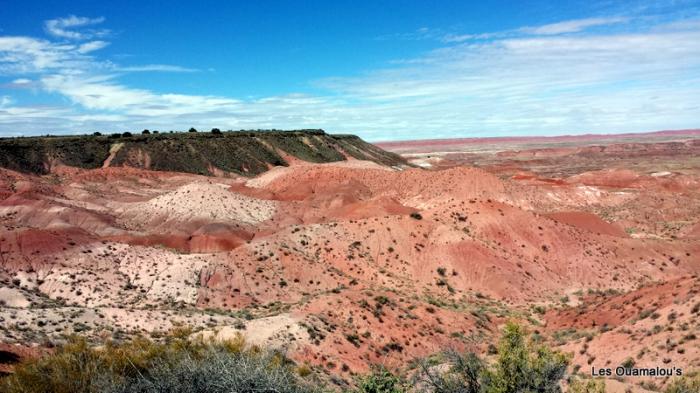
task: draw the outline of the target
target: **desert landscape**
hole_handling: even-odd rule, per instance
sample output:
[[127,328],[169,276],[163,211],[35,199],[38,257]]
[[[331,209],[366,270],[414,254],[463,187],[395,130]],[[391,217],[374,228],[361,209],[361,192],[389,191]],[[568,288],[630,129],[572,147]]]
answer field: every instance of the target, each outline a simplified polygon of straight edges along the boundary
[[700,104],[700,0],[486,1],[205,1],[1,1],[0,24],[0,393],[700,393]]
[[[241,335],[248,343],[281,351],[325,381],[330,390],[348,388],[375,363],[409,375],[416,360],[430,358],[447,349],[473,352],[490,359],[506,322],[517,322],[541,342],[571,358],[566,374],[589,380],[593,367],[678,368],[692,376],[700,367],[700,130],[633,135],[425,141],[368,144],[358,138],[338,137],[319,131],[130,135],[5,139],[0,142],[0,330],[1,372],[10,374],[22,360],[40,358],[75,333],[93,342],[141,336],[157,341],[176,328],[191,328],[191,337],[235,338]],[[671,377],[605,377],[607,392],[662,391]],[[158,143],[173,147],[171,154],[159,154]],[[238,150],[212,153],[235,145]]]

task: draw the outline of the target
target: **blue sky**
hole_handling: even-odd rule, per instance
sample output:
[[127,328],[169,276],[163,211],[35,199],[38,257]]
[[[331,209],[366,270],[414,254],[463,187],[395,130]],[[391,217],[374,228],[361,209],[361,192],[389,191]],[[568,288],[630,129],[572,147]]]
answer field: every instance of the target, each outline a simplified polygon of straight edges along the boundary
[[629,132],[700,127],[700,1],[424,1],[303,1],[209,1],[189,2],[131,1],[109,2],[79,1],[0,1],[0,136],[109,132],[142,129],[183,130],[193,126],[199,129],[322,128],[330,132],[355,133],[371,141],[455,137]]

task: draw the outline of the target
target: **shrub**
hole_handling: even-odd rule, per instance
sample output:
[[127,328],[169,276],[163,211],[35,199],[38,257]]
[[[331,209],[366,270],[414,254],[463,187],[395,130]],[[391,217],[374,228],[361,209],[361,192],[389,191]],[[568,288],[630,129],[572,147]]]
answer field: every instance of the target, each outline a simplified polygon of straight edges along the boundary
[[526,345],[524,328],[514,323],[507,323],[498,348],[498,359],[492,371],[488,371],[489,388],[488,393],[512,393],[524,391],[553,392],[561,392],[559,382],[565,373],[569,360],[566,355],[553,351],[544,345],[536,346]]
[[537,305],[533,307],[533,311],[538,314],[545,314],[546,310],[547,309],[543,306],[541,305]]
[[220,134],[222,133],[220,129],[216,128],[213,128],[211,131],[212,134]]
[[94,136],[102,136],[102,133],[98,132],[94,132],[93,135]]
[[700,302],[697,302],[691,309],[691,313],[694,314],[698,314],[696,313],[700,312]]
[[358,335],[356,334],[346,334],[345,336],[348,342],[352,343],[355,347],[360,347],[361,341]]
[[474,353],[468,353],[463,355],[453,351],[447,351],[445,355],[451,367],[447,373],[440,374],[435,371],[425,362],[421,362],[421,371],[423,378],[423,383],[436,393],[480,393],[484,391],[483,386],[484,380],[485,367],[482,361]]
[[606,388],[604,380],[596,380],[592,379],[585,382],[579,379],[575,379],[570,383],[568,393],[606,393]]
[[448,371],[441,374],[434,371],[424,363],[418,377],[436,393],[454,393],[458,392],[475,393],[510,393],[533,392],[556,393],[562,391],[559,384],[565,373],[570,358],[541,345],[537,346],[526,342],[525,329],[514,323],[508,323],[504,329],[503,334],[496,352],[497,360],[491,367],[487,366],[474,354],[460,355],[450,351],[445,354],[450,367]]
[[167,392],[178,393],[201,392],[266,392],[287,393],[306,392],[312,390],[299,383],[295,374],[292,370],[282,364],[279,355],[269,353],[261,354],[255,354],[243,353],[233,354],[222,349],[213,347],[207,349],[200,358],[186,357],[175,363],[165,362],[156,362],[146,375],[130,379],[111,391],[117,393],[126,393]]
[[192,128],[190,128],[188,132],[195,133],[193,132],[197,132],[197,131],[193,126]]
[[422,219],[422,215],[421,214],[417,212],[414,212],[410,214],[410,217],[417,220],[421,220]]
[[121,134],[121,137],[125,137],[124,138],[128,137],[132,137],[132,133],[130,132],[125,132]]
[[357,393],[402,393],[407,391],[407,387],[404,381],[399,377],[390,372],[389,370],[382,366],[375,366],[369,374],[360,378],[357,382]]
[[700,392],[700,374],[697,374],[689,378],[688,376],[675,379],[666,387],[665,393],[693,393]]
[[621,364],[621,366],[627,369],[633,368],[635,364],[635,360],[631,357],[627,357]]
[[244,341],[240,338],[219,343],[201,340],[189,340],[190,330],[180,328],[167,336],[164,343],[156,343],[144,338],[135,338],[122,344],[109,342],[99,349],[90,346],[84,339],[74,338],[50,355],[20,364],[12,375],[0,380],[0,391],[10,393],[57,392],[176,392],[246,392],[273,391],[282,393],[312,391],[297,378],[289,361],[279,354],[253,349],[246,349]]
[[148,135],[152,133],[148,130],[148,129],[144,129],[142,132],[143,135]]

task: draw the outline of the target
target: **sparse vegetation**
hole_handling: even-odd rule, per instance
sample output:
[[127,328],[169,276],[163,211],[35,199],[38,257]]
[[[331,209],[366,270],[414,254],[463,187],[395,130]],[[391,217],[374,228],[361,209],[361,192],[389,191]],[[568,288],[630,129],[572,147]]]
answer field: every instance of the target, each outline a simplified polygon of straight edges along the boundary
[[389,370],[382,366],[375,366],[371,373],[358,379],[358,387],[356,391],[358,393],[402,393],[407,391],[408,387],[405,381],[392,373]]
[[279,354],[246,347],[245,342],[240,338],[218,343],[209,341],[188,339],[188,330],[178,330],[163,343],[156,343],[143,338],[136,338],[121,344],[108,342],[101,348],[91,347],[84,339],[74,338],[67,344],[48,356],[19,365],[15,373],[0,381],[0,390],[9,393],[53,392],[58,393],[81,392],[205,392],[309,392],[315,390],[302,381],[295,372],[291,362]]
[[[508,323],[504,329],[502,338],[497,349],[497,358],[494,364],[488,365],[473,353],[460,354],[454,351],[443,353],[448,369],[434,367],[437,363],[426,360],[419,363],[420,369],[411,385],[416,386],[416,391],[440,393],[509,393],[532,392],[561,392],[560,383],[570,359],[565,355],[555,352],[544,346],[528,343],[524,328],[514,323]],[[383,368],[379,368],[360,380],[359,392],[402,392],[406,384],[402,379]]]
[[[120,343],[106,342],[100,347],[92,347],[86,340],[75,337],[49,355],[19,364],[15,373],[0,380],[0,390],[10,393],[23,392],[117,392],[121,393],[142,392],[318,392],[318,382],[312,369],[305,365],[297,367],[281,354],[247,346],[241,335],[229,341],[218,342],[191,338],[191,330],[179,328],[165,336],[160,343],[139,337]],[[409,391],[424,392],[513,393],[526,391],[559,392],[559,384],[568,363],[568,358],[541,345],[528,341],[524,329],[517,324],[507,323],[498,346],[495,363],[489,365],[472,353],[460,354],[454,351],[444,353],[443,360],[449,367],[445,369],[437,369],[424,360],[412,382],[382,366],[373,367],[371,372],[356,379],[356,393],[400,393]],[[402,351],[400,343],[389,343],[385,351]],[[360,339],[357,334],[348,334],[347,340],[359,346]],[[581,390],[580,393],[599,393],[594,390]],[[328,362],[328,369],[336,368]],[[345,364],[343,369],[346,373],[349,369]],[[685,393],[680,389],[672,393]]]
[[498,349],[498,359],[494,368],[488,373],[489,387],[487,391],[494,393],[512,393],[525,391],[560,392],[559,381],[563,378],[569,359],[566,355],[556,352],[543,345],[533,345],[527,343],[524,328],[514,323],[508,323],[505,328]]
[[673,379],[668,385],[666,389],[665,388],[665,393],[695,393],[700,392],[700,373],[697,373],[691,376],[687,376]]
[[606,388],[604,380],[594,379],[590,379],[584,382],[584,381],[579,379],[575,379],[570,383],[568,393],[606,393]]

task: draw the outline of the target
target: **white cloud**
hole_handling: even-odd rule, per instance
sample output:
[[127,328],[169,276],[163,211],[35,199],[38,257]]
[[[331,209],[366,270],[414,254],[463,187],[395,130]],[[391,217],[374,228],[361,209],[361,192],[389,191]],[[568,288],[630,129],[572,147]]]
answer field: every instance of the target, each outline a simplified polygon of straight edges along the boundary
[[[0,37],[0,72],[30,82],[33,87],[65,98],[68,105],[60,107],[18,106],[17,102],[7,102],[0,111],[0,132],[31,131],[50,129],[54,132],[96,129],[110,131],[145,128],[167,130],[194,126],[198,128],[303,128],[320,127],[332,131],[357,133],[371,140],[472,135],[542,134],[592,132],[616,132],[697,127],[700,119],[697,98],[700,94],[700,24],[681,21],[637,30],[633,33],[612,32],[592,34],[585,28],[624,21],[611,18],[600,18],[565,22],[504,32],[447,37],[437,30],[421,29],[415,33],[441,37],[446,46],[359,77],[339,77],[318,81],[319,86],[328,90],[326,95],[283,94],[255,99],[163,93],[127,85],[120,80],[120,75],[129,72],[189,72],[197,70],[171,65],[120,65],[99,59],[95,53],[103,41],[93,40],[80,45],[23,37]],[[30,80],[23,75],[30,72],[38,74]]]
[[530,27],[522,28],[521,31],[526,33],[538,35],[555,35],[559,34],[579,32],[587,28],[591,27],[623,23],[630,19],[623,17],[610,17],[608,18],[589,18],[565,21],[536,27]]
[[148,65],[132,66],[118,67],[116,70],[126,72],[183,72],[187,73],[192,72],[197,72],[200,70],[180,66],[163,64],[146,64]]
[[474,40],[486,40],[519,37],[526,35],[560,35],[560,34],[581,32],[590,27],[619,24],[631,20],[626,17],[610,17],[608,18],[591,18],[571,20],[550,24],[532,27],[524,27],[516,29],[495,32],[474,34],[459,34],[451,33],[440,36],[440,41],[447,43],[459,43]]
[[52,75],[42,79],[42,84],[47,91],[58,93],[67,97],[72,101],[90,110],[102,110],[122,113],[126,115],[155,117],[162,116],[177,116],[189,114],[202,114],[210,112],[220,112],[233,111],[237,109],[238,101],[233,99],[207,96],[172,94],[157,94],[147,90],[130,88],[116,83],[113,76],[101,76],[86,78],[81,76],[61,75]]
[[105,41],[97,40],[95,41],[90,41],[82,44],[78,47],[77,52],[83,54],[95,51],[103,48],[109,45],[109,43]]
[[103,23],[105,19],[104,17],[91,18],[85,17],[80,17],[73,15],[67,16],[69,17],[53,19],[45,21],[45,29],[47,33],[55,37],[76,40],[80,40],[89,39],[93,37],[106,35],[109,31],[105,29],[97,30],[92,29],[85,31],[77,31],[80,29],[85,27],[92,26]]
[[37,72],[54,68],[67,68],[76,66],[73,62],[82,58],[72,51],[76,48],[71,45],[54,43],[44,40],[28,37],[6,36],[0,36],[0,73],[11,74]]
[[388,130],[400,130],[396,134],[418,136],[448,136],[458,133],[484,132],[494,134],[633,131],[638,130],[697,127],[700,122],[694,97],[700,96],[700,45],[700,29],[670,30],[660,27],[654,31],[632,34],[606,34],[567,36],[536,36],[500,39],[486,42],[468,43],[438,49],[403,66],[384,70],[360,78],[338,78],[322,81],[322,86],[340,92],[354,102],[373,103],[366,115],[374,121],[381,118],[395,120]]
[[163,64],[154,64],[127,66],[119,66],[109,61],[99,60],[93,56],[93,52],[108,46],[110,42],[99,40],[89,41],[79,44],[57,42],[29,37],[15,36],[0,36],[0,74],[12,75],[34,73],[46,73],[57,72],[66,74],[112,72],[141,72],[145,71],[158,72],[194,72],[198,70],[179,66]]
[[447,43],[458,43],[470,40],[483,40],[501,37],[511,34],[510,32],[498,32],[494,33],[470,34],[448,34],[441,37],[441,41]]

